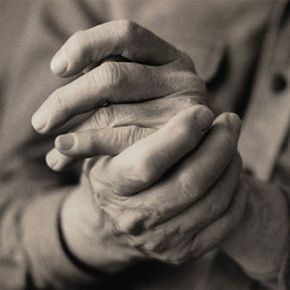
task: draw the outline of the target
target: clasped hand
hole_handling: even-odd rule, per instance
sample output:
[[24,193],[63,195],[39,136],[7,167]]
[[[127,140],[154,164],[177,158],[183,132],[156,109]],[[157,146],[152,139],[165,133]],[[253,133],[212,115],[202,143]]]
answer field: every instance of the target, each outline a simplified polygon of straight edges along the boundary
[[[63,226],[67,242],[76,256],[88,264],[108,271],[133,260],[153,258],[164,262],[177,264],[201,255],[218,245],[233,230],[243,217],[247,196],[242,192],[240,178],[242,163],[236,148],[240,129],[240,120],[235,114],[225,113],[214,120],[213,115],[205,105],[205,85],[196,74],[194,66],[189,57],[144,28],[134,23],[123,20],[110,22],[75,34],[66,42],[53,59],[51,66],[54,73],[64,77],[81,74],[78,78],[53,93],[33,116],[32,123],[37,132],[45,133],[55,130],[74,117],[85,112],[93,112],[84,122],[70,132],[57,137],[54,149],[47,154],[47,163],[54,170],[61,170],[82,158],[92,157],[86,160],[83,167],[83,184],[68,197],[63,209]],[[89,246],[84,250],[78,244],[84,244],[87,238]],[[78,211],[77,218],[70,219],[71,212]],[[84,183],[89,184],[89,190],[84,190]],[[77,232],[74,227],[82,230]]]

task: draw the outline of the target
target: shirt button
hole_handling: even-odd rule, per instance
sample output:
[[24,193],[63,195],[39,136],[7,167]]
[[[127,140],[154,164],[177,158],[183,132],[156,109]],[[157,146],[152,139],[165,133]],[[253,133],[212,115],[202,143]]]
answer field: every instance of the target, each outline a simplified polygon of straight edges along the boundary
[[254,172],[252,168],[248,167],[247,167],[243,169],[245,170],[244,171],[247,175],[252,176],[254,175]]
[[280,93],[286,89],[287,85],[287,81],[284,75],[280,73],[276,73],[273,77],[272,84],[272,88],[274,92],[279,93]]

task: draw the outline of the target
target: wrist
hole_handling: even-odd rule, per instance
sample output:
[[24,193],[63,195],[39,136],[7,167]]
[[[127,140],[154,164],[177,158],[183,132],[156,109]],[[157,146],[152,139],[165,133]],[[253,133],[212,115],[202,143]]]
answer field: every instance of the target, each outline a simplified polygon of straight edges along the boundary
[[87,258],[88,253],[93,251],[88,248],[88,244],[83,242],[86,240],[89,241],[89,239],[83,239],[84,233],[81,231],[85,230],[80,221],[82,221],[81,214],[81,208],[84,204],[80,204],[80,208],[76,208],[74,198],[76,193],[81,189],[77,188],[66,197],[60,210],[58,217],[58,229],[60,242],[64,253],[71,263],[75,265],[78,269],[94,276],[98,276],[103,273],[97,270],[97,268],[92,265]]
[[115,273],[130,265],[132,259],[130,255],[130,251],[125,248],[120,242],[120,237],[115,237],[113,228],[105,222],[104,212],[100,209],[96,209],[90,194],[90,187],[88,183],[86,187],[83,183],[79,186],[69,195],[63,203],[60,214],[60,228],[62,236],[62,241],[64,249],[74,262],[76,261],[83,270],[91,272]]

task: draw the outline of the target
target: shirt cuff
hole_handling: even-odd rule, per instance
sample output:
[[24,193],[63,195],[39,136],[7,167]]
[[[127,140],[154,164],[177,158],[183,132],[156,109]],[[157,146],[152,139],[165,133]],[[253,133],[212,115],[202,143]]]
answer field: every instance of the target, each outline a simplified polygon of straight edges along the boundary
[[36,288],[47,289],[47,287],[54,289],[68,289],[88,289],[100,283],[100,278],[87,273],[79,268],[71,262],[64,252],[60,240],[58,225],[58,215],[63,201],[66,196],[65,194],[51,194],[47,196],[36,198],[26,208],[22,217],[22,240],[24,249],[29,264],[33,282]]

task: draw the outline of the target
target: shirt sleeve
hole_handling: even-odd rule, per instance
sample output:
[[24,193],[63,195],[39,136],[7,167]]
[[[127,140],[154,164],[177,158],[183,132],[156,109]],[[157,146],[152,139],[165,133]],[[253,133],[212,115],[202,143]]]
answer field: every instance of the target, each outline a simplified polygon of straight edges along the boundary
[[[57,221],[58,211],[65,194],[66,189],[59,189],[57,192],[43,191],[41,197],[36,196],[32,197],[8,199],[10,201],[1,206],[1,226],[0,230],[1,238],[1,258],[0,265],[1,271],[0,284],[3,289],[68,289],[89,289],[90,285],[96,286],[101,283],[101,278],[97,276],[92,276],[70,262],[68,258],[64,253],[60,242]],[[21,194],[26,194],[23,190]]]
[[[252,272],[248,273],[256,280],[259,281],[269,289],[274,290],[290,290],[290,226],[290,193],[289,189],[287,190],[282,186],[277,185],[271,186],[268,184],[256,181],[257,185],[256,186],[262,194],[267,194],[267,189],[273,190],[275,192],[280,192],[284,198],[286,211],[281,208],[281,215],[284,214],[285,216],[285,222],[280,226],[281,230],[281,236],[278,235],[282,241],[284,240],[284,244],[281,248],[280,252],[281,256],[281,262],[277,268],[277,271],[273,271],[272,273],[260,274],[257,272]],[[269,225],[269,229],[273,228],[273,223],[275,226],[275,220],[271,220],[273,221],[268,221]],[[286,233],[286,238],[287,239],[283,239],[283,234],[284,230]],[[274,244],[274,248],[276,244],[271,241],[268,241],[269,245]],[[273,198],[271,203],[276,203],[275,198]],[[275,209],[278,211],[280,209]],[[275,240],[274,235],[273,240]],[[271,199],[268,200],[271,202]],[[275,188],[275,190],[272,189]],[[264,254],[267,255],[267,253]]]
[[244,175],[244,193],[248,193],[248,202],[243,220],[241,222],[236,229],[223,244],[223,250],[238,263],[248,276],[259,284],[266,287],[262,289],[281,290],[288,290],[289,288],[289,225],[289,192],[283,190],[279,184],[264,182],[250,176]]
[[[69,80],[60,80],[50,72],[49,63],[53,55],[67,38],[76,31],[90,27],[102,22],[98,12],[105,16],[105,10],[100,1],[60,1],[56,0],[48,1],[25,0],[27,7],[20,1],[6,1],[6,11],[7,28],[13,27],[13,21],[17,22],[13,9],[21,8],[26,15],[22,17],[21,34],[6,33],[6,37],[12,45],[6,56],[10,58],[5,64],[5,74],[2,66],[0,76],[5,75],[5,83],[0,79],[5,86],[5,90],[0,90],[1,101],[0,148],[0,289],[86,289],[93,285],[98,285],[100,279],[84,271],[72,263],[69,258],[65,255],[60,241],[58,227],[58,214],[63,200],[70,191],[78,182],[77,170],[72,170],[62,174],[57,174],[48,169],[44,161],[45,153],[52,147],[54,136],[39,136],[33,130],[30,121],[32,114],[36,109],[47,97],[54,90]],[[2,29],[0,33],[0,42],[5,42],[5,34],[1,33]],[[7,58],[2,55],[1,59]]]

